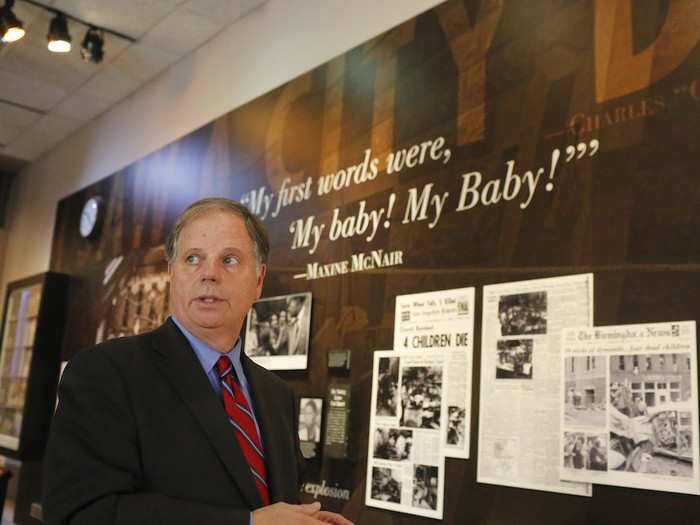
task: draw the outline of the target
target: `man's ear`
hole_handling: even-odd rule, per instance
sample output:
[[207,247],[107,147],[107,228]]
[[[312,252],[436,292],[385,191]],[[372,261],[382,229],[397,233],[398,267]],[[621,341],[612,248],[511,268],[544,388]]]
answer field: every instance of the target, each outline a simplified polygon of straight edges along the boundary
[[257,295],[256,299],[260,298],[262,290],[263,283],[266,272],[266,266],[265,264],[261,264],[259,274],[257,278]]

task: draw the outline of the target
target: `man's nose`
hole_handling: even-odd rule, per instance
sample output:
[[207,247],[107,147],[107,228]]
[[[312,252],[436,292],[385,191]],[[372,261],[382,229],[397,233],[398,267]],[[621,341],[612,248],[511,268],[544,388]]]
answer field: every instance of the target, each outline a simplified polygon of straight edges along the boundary
[[220,272],[221,270],[218,263],[215,259],[210,258],[205,261],[202,267],[202,271],[201,278],[202,281],[209,281],[218,282],[220,279]]

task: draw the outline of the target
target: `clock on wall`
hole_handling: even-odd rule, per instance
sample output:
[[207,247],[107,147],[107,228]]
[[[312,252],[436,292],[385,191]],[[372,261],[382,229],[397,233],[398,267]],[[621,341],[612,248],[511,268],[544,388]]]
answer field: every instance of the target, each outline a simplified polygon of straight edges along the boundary
[[80,233],[83,238],[96,238],[99,233],[104,213],[103,212],[104,207],[102,198],[98,196],[95,196],[88,199],[84,205],[81,214],[79,228]]

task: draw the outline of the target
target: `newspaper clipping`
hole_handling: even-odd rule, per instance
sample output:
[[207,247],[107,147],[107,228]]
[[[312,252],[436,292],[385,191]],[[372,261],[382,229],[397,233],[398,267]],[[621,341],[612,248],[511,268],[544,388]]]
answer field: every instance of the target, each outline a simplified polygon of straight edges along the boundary
[[480,413],[477,482],[487,483],[587,496],[591,495],[590,484],[560,481],[558,451],[560,432],[559,415],[561,352],[560,338],[562,330],[567,327],[592,325],[593,305],[593,274],[576,275],[484,286],[481,355]]
[[472,382],[474,310],[474,287],[456,289],[397,296],[395,312],[394,347],[409,350],[443,350],[447,352],[445,396],[447,405],[446,426],[443,438],[443,451],[447,457],[469,458],[470,414]]
[[443,353],[427,351],[375,351],[374,356],[370,427],[370,437],[368,447],[366,505],[438,519],[443,518],[444,474],[444,458],[441,438],[444,427],[446,403],[443,393],[444,386],[445,360]]
[[561,478],[565,479],[663,491],[700,494],[700,480],[698,472],[698,405],[695,321],[566,329],[562,335],[563,358],[561,409],[562,428],[560,450]]

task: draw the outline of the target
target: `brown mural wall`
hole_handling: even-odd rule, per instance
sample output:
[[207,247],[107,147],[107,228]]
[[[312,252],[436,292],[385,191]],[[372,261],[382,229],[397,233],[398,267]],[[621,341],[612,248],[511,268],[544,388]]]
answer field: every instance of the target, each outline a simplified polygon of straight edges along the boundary
[[[63,358],[100,339],[149,329],[167,316],[168,292],[162,242],[179,211],[201,196],[225,196],[245,202],[263,218],[271,232],[271,261],[263,292],[265,296],[311,291],[313,296],[311,345],[308,371],[279,373],[300,395],[323,396],[332,382],[352,384],[352,458],[311,464],[308,480],[351,490],[350,499],[320,498],[358,523],[414,524],[431,520],[364,507],[372,350],[392,347],[395,295],[476,285],[478,313],[484,284],[586,272],[595,273],[595,325],[700,319],[700,205],[698,79],[700,68],[700,1],[691,0],[635,2],[631,0],[526,2],[491,0],[450,0],[223,116],[103,180],[59,202],[50,269],[72,275]],[[636,524],[661,522],[671,516],[677,525],[697,523],[700,507],[697,497],[596,485],[592,499],[476,483],[480,318],[476,315],[471,460],[446,460],[445,522],[484,524]],[[77,227],[84,201],[97,194],[107,202],[105,224],[98,240],[82,240]],[[347,377],[327,373],[327,351],[342,348],[353,349],[352,370]],[[379,253],[386,264],[364,264],[365,259]]]

